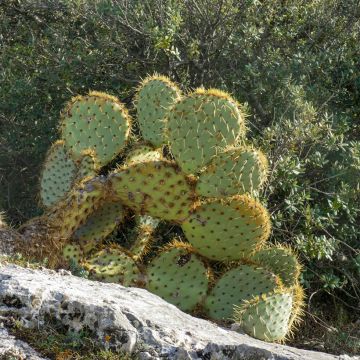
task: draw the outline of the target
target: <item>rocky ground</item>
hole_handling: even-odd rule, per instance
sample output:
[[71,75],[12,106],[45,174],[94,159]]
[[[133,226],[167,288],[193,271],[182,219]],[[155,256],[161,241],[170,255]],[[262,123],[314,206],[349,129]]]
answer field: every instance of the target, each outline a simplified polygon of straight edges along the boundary
[[[0,267],[0,314],[3,320],[9,317],[14,318],[24,326],[29,328],[38,329],[50,323],[60,325],[66,329],[79,331],[85,329],[91,333],[94,338],[100,341],[105,348],[134,354],[141,359],[249,359],[310,360],[355,359],[360,357],[338,356],[293,348],[288,346],[263,342],[240,333],[222,328],[208,321],[192,317],[145,290],[136,288],[126,288],[120,285],[96,282],[73,276],[67,271],[56,272],[45,269],[27,269],[4,262]],[[42,357],[38,355],[25,344],[8,335],[3,325],[0,335],[0,359],[41,359]]]

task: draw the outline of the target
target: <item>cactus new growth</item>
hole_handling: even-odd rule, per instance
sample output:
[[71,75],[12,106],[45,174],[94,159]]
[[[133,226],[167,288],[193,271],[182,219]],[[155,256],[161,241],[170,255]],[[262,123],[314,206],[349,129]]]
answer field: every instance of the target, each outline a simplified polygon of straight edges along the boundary
[[[138,88],[135,102],[138,119],[134,128],[125,106],[112,96],[96,92],[73,98],[62,113],[61,128],[62,140],[54,145],[48,154],[41,182],[41,197],[46,206],[50,206],[45,215],[27,225],[28,229],[46,229],[46,235],[38,248],[42,253],[74,262],[88,270],[91,279],[145,287],[185,311],[201,313],[216,321],[226,322],[237,321],[242,330],[257,338],[270,341],[281,341],[290,333],[300,317],[303,295],[299,282],[300,266],[296,257],[288,247],[266,245],[271,231],[270,215],[257,198],[267,177],[267,159],[260,150],[246,144],[244,114],[240,105],[226,93],[215,89],[206,90],[201,88],[182,96],[178,87],[167,78],[155,75],[145,79]],[[181,240],[164,246],[167,239],[181,236]],[[161,248],[154,258],[154,246]],[[128,229],[128,224],[135,225],[133,230]],[[112,245],[107,245],[111,233]]]

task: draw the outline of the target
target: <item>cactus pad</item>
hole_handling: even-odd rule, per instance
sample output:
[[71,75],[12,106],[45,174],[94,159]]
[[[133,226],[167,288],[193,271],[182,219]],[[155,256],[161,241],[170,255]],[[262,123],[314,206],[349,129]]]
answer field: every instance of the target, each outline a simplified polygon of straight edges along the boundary
[[296,283],[300,274],[301,267],[298,261],[296,256],[289,248],[277,247],[269,247],[258,251],[250,258],[261,266],[265,267],[280,277],[285,286],[290,287],[294,286]]
[[177,86],[166,77],[162,76],[152,76],[145,79],[140,85],[136,99],[136,106],[139,124],[142,135],[145,141],[148,141],[155,146],[161,146],[165,141],[165,119],[168,114],[169,109],[180,97],[180,91]]
[[130,128],[130,118],[126,109],[122,103],[115,97],[103,93],[95,92],[91,92],[86,96],[78,96],[72,99],[62,113],[62,121],[61,125],[62,131],[62,138],[64,139],[66,148],[70,150],[73,157],[78,161],[81,157],[83,150],[90,149],[95,152],[100,166],[105,165],[117,155],[124,147],[128,139]]
[[76,264],[79,264],[81,257],[82,259],[83,254],[81,249],[79,245],[75,244],[68,244],[64,246],[63,251],[63,255],[64,259],[68,262],[72,262],[71,261]]
[[209,163],[213,156],[217,154],[218,150],[234,144],[245,132],[244,121],[244,117],[237,104],[229,95],[218,90],[208,90],[198,89],[193,93],[181,99],[174,105],[169,114],[167,131],[172,152],[179,165],[185,173],[195,174],[202,168]]
[[148,277],[148,289],[179,308],[184,311],[190,311],[194,309],[196,305],[200,303],[205,295],[208,287],[208,272],[202,261],[198,257],[187,244],[182,246],[177,243],[166,248],[152,261],[148,267],[147,273]]
[[223,201],[219,200],[212,200],[204,203],[195,208],[194,212],[181,226],[188,240],[202,255],[214,260],[236,260],[248,256],[253,252],[261,247],[268,237],[270,233],[270,221],[269,216],[265,208],[257,201],[246,195],[240,195]]
[[136,285],[139,280],[140,272],[136,264],[130,255],[128,254],[122,249],[118,247],[112,247],[107,249],[102,250],[89,259],[84,264],[85,268],[90,272],[90,277],[99,281],[120,283],[125,286],[129,286]]
[[280,341],[284,339],[289,330],[289,322],[292,311],[293,299],[291,293],[276,293],[254,299],[236,308],[234,316],[235,321],[239,323],[241,327],[247,334],[264,341]]
[[159,151],[155,150],[154,151],[151,147],[144,145],[135,148],[130,151],[126,159],[126,163],[127,165],[131,165],[142,162],[151,161],[155,161],[160,160],[162,159],[162,155]]
[[96,171],[99,167],[96,157],[95,152],[90,150],[86,150],[82,152],[82,157],[79,161],[78,169],[77,173],[76,178],[77,181],[81,181],[82,179],[90,177],[94,177],[96,175]]
[[251,265],[241,265],[226,272],[217,282],[214,288],[212,289],[205,302],[205,307],[210,317],[217,320],[229,320],[233,314],[234,305],[240,305],[243,301],[252,299],[252,297],[267,293],[281,287],[281,282],[278,277],[265,269]]
[[103,176],[99,176],[91,179],[85,179],[80,183],[75,186],[75,187],[65,200],[58,204],[54,212],[50,215],[53,222],[61,225],[61,231],[59,231],[57,235],[61,238],[69,238],[79,227],[81,225],[85,223],[87,218],[93,213],[102,202],[106,194]]
[[47,154],[41,175],[40,188],[40,196],[42,204],[46,207],[51,207],[64,198],[71,189],[73,183],[77,173],[77,168],[75,163],[66,151],[64,145],[64,141],[56,141],[51,147]]
[[114,201],[107,200],[101,205],[90,215],[85,224],[78,228],[75,232],[72,237],[81,247],[85,254],[89,252],[99,245],[103,239],[113,231],[123,220],[125,212],[121,203]]
[[167,161],[145,161],[118,169],[110,177],[110,181],[112,188],[115,193],[123,203],[138,212],[143,213],[166,220],[172,220],[180,222],[188,216],[190,208],[193,202],[193,188],[189,185],[186,177],[174,163]]
[[239,194],[258,192],[262,185],[266,179],[267,171],[267,161],[264,155],[258,149],[244,148],[233,148],[217,155],[212,161],[206,169],[200,176],[197,184],[196,191],[198,194],[206,197],[224,197]]

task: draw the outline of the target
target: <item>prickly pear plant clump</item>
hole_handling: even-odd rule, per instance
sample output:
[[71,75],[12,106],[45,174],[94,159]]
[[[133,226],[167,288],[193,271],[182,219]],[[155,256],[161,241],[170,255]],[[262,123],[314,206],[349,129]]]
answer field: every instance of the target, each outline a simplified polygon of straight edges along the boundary
[[[53,256],[52,263],[68,261],[86,269],[91,279],[144,287],[185,311],[200,314],[221,323],[237,322],[243,331],[257,338],[270,341],[281,341],[290,333],[300,317],[303,297],[299,284],[300,264],[290,248],[268,245],[271,228],[270,217],[265,207],[257,198],[267,178],[267,158],[261,151],[247,143],[244,110],[231,96],[220,90],[203,88],[183,94],[178,86],[165,77],[155,75],[144,80],[138,88],[134,103],[137,119],[131,120],[124,105],[114,96],[96,92],[73,98],[63,111],[60,125],[61,140],[53,145],[47,156],[41,180],[41,197],[48,210],[38,221],[55,240],[46,254]],[[181,240],[165,244],[175,236]]]

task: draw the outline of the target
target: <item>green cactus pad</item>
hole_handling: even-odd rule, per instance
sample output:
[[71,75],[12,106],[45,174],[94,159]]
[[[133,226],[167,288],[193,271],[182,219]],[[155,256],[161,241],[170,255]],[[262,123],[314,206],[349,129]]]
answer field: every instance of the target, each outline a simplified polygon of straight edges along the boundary
[[179,222],[189,216],[189,212],[193,202],[193,190],[186,177],[173,162],[165,161],[145,161],[121,168],[112,173],[108,179],[114,192],[123,203],[141,214],[147,214],[153,217],[165,220],[173,220]]
[[200,175],[196,190],[197,194],[207,197],[225,197],[240,194],[258,192],[266,179],[267,171],[267,161],[264,155],[258,150],[243,147],[241,148],[233,148],[217,155],[208,166],[204,172]]
[[297,283],[301,268],[296,256],[289,248],[277,247],[268,248],[262,249],[258,251],[250,258],[261,266],[265,267],[280,277],[285,286],[290,287],[294,286]]
[[62,131],[62,138],[64,139],[66,148],[70,150],[74,159],[78,160],[81,158],[83,150],[90,149],[95,152],[100,166],[105,165],[123,150],[129,136],[130,126],[131,121],[126,109],[122,103],[115,97],[99,92],[91,92],[86,96],[78,96],[72,99],[62,113],[62,121],[61,125]]
[[41,175],[40,186],[40,198],[44,207],[50,207],[56,204],[66,196],[71,189],[77,173],[77,168],[75,163],[66,151],[64,145],[64,141],[56,141],[51,147],[47,154]]
[[167,247],[149,264],[147,272],[148,278],[148,289],[179,308],[184,311],[192,311],[196,305],[200,303],[206,294],[208,286],[208,272],[204,264],[195,253],[192,252],[190,247],[180,243],[176,243]]
[[139,124],[142,135],[145,141],[148,141],[157,147],[160,146],[166,142],[165,135],[165,129],[166,123],[165,119],[168,114],[169,109],[180,97],[180,91],[177,86],[166,77],[154,75],[147,78],[140,84],[136,99],[136,106]]
[[83,254],[81,249],[79,245],[75,244],[68,244],[64,246],[63,251],[63,255],[64,259],[68,262],[74,262],[75,264],[79,264],[81,257],[82,259]]
[[140,271],[132,257],[125,252],[124,250],[118,247],[113,247],[102,250],[84,262],[84,266],[90,273],[90,278],[105,282],[113,282],[120,283],[125,286],[133,286],[138,283],[140,275]]
[[167,131],[172,152],[177,162],[184,172],[194,174],[201,170],[217,154],[219,149],[223,149],[235,143],[245,132],[244,117],[237,104],[229,95],[218,90],[208,90],[198,89],[193,93],[183,98],[176,103],[169,114]]
[[125,212],[122,204],[117,201],[106,200],[103,204],[98,207],[89,217],[86,221],[86,223],[76,230],[72,237],[81,247],[86,254],[92,250],[102,242],[124,219]]
[[293,300],[291,293],[275,293],[255,299],[243,304],[235,309],[234,320],[239,323],[241,327],[247,334],[264,341],[282,341],[290,331],[289,326],[290,317],[292,312]]
[[234,308],[235,305],[239,305],[245,300],[250,300],[252,297],[260,295],[276,289],[281,286],[281,281],[277,276],[263,268],[251,265],[241,265],[226,272],[217,282],[214,288],[212,289],[205,302],[205,307],[210,317],[216,320],[228,320],[232,317]]
[[201,254],[211,259],[223,261],[228,260],[237,260],[241,258],[249,256],[253,252],[260,248],[270,235],[270,221],[269,216],[265,208],[256,200],[246,195],[240,195],[224,200],[212,200],[204,203],[195,208],[191,216],[187,219],[181,225],[187,239],[197,250]]

